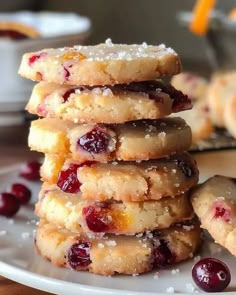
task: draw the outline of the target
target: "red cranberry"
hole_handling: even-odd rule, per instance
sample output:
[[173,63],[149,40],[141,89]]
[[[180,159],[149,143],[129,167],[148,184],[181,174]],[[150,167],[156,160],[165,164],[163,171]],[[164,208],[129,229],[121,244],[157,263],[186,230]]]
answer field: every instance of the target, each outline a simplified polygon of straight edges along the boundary
[[67,101],[71,94],[74,94],[76,89],[68,89],[62,96],[65,103]]
[[207,292],[219,292],[224,290],[229,284],[231,280],[231,276],[229,268],[221,261],[217,259],[213,258],[204,258],[196,263],[193,268],[192,271],[192,276],[194,281],[198,287]]
[[31,161],[25,164],[21,167],[19,175],[24,178],[31,181],[35,181],[40,180],[40,168],[41,164],[37,161]]
[[63,191],[67,193],[76,193],[80,192],[80,188],[81,184],[78,179],[77,176],[77,172],[78,168],[85,166],[89,166],[93,164],[95,162],[91,161],[88,161],[81,164],[75,164],[71,163],[67,169],[63,170],[60,171],[57,182],[57,186]]
[[25,204],[28,203],[31,198],[31,191],[24,185],[20,183],[14,183],[11,188],[11,192],[14,194],[21,204]]
[[20,203],[16,197],[16,196],[10,193],[8,193],[2,192],[4,193],[0,193],[0,215],[6,216],[7,217],[11,217],[17,213],[20,207]]
[[66,64],[68,65],[63,65],[63,70],[64,78],[67,82],[68,81],[71,74],[70,73],[69,68],[73,67],[72,66],[72,64]]
[[85,217],[86,222],[89,229],[94,232],[107,232],[109,229],[109,221],[106,215],[103,211],[101,207],[89,206],[84,208],[83,209],[83,214]]
[[215,203],[215,211],[214,218],[219,219],[217,218],[221,218],[226,222],[230,222],[231,220],[231,212],[230,210],[223,207],[223,206],[224,205],[219,202],[218,201],[216,205]]
[[57,186],[63,191],[67,193],[76,193],[80,192],[80,188],[81,184],[78,179],[77,176],[77,169],[82,166],[79,164],[70,164],[68,168],[66,170],[62,170],[60,171],[57,183]]
[[174,264],[176,259],[175,254],[171,252],[171,251],[168,246],[167,242],[163,239],[159,239],[158,241],[157,239],[157,246],[154,245],[154,267],[162,268],[163,267]]
[[96,128],[94,128],[94,129],[84,135],[78,139],[78,145],[84,150],[91,153],[95,153],[95,154],[104,152],[108,150],[109,140],[110,142],[110,136],[106,133],[100,129]]
[[48,54],[45,52],[40,52],[39,54],[35,54],[30,57],[29,60],[29,65],[31,66],[38,60],[42,57]]
[[76,242],[78,243],[73,244],[69,250],[68,255],[68,260],[69,264],[73,269],[78,270],[86,269],[89,264],[91,263],[90,256],[90,249],[91,245],[89,242],[81,241]]

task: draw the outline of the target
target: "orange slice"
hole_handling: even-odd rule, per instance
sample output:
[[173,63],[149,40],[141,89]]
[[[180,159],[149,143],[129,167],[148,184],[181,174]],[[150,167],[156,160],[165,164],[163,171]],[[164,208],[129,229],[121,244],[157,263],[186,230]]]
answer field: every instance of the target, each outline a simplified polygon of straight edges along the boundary
[[207,31],[209,22],[209,15],[211,11],[214,7],[216,2],[216,0],[198,0],[195,5],[193,12],[193,17],[189,27],[190,31],[198,35],[205,35]]

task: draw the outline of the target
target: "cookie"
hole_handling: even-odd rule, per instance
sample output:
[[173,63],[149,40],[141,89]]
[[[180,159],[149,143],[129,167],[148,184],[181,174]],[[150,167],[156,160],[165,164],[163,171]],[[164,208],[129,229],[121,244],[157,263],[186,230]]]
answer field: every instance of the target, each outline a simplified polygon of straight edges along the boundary
[[93,46],[78,46],[55,49],[47,49],[36,52],[24,54],[19,70],[19,74],[26,78],[38,81],[45,81],[59,84],[80,85],[87,85],[91,86],[98,85],[110,85],[134,82],[150,80],[156,79],[162,76],[170,76],[179,73],[181,68],[179,57],[174,50],[163,45],[155,46],[148,45],[144,43],[140,45],[113,44],[109,38],[106,43]]
[[172,265],[181,261],[191,258],[199,248],[201,242],[199,225],[193,223],[177,225],[165,230],[145,233],[134,236],[116,235],[106,235],[100,238],[90,235],[89,237],[81,233],[73,233],[63,229],[59,229],[52,225],[42,221],[37,229],[35,239],[36,248],[40,254],[42,256],[57,266],[71,268],[77,271],[88,270],[93,273],[104,275],[123,274],[136,274],[148,272],[155,268],[161,268]]
[[122,162],[102,163],[90,162],[80,163],[67,160],[62,164],[59,158],[58,163],[55,156],[47,155],[41,169],[41,175],[43,180],[52,184],[57,184],[60,189],[68,193],[82,193],[82,199],[96,201],[105,201],[111,199],[118,201],[124,201],[137,202],[149,200],[157,200],[165,197],[172,196],[172,197],[185,192],[198,183],[198,170],[194,159],[190,154],[184,153],[157,160],[144,161],[140,163],[130,162]]
[[[236,96],[235,94],[228,98],[228,99],[225,104],[224,109],[224,120],[225,126],[229,133],[235,138],[236,138]],[[236,91],[235,92],[236,94]]]
[[228,72],[230,73],[219,74],[215,76],[209,86],[208,95],[208,103],[209,105],[211,118],[214,124],[219,127],[223,127],[225,126],[224,117],[224,110],[228,100],[231,96],[235,94],[236,90],[236,86],[235,82],[236,76],[236,72]]
[[188,150],[191,145],[191,130],[184,120],[179,118],[164,118],[159,120],[128,122],[124,124],[112,125],[84,124],[77,124],[67,121],[63,121],[58,119],[44,118],[44,119],[33,121],[31,125],[28,142],[31,149],[44,153],[59,154],[71,154],[72,159],[82,161],[97,161],[106,162],[110,160],[144,160],[160,158],[170,154],[177,153]]
[[194,210],[196,214],[199,218],[201,222],[203,228],[207,230],[216,242],[228,249],[232,254],[236,256],[236,231],[235,227],[236,221],[236,180],[228,177],[222,176],[214,176],[209,179],[204,183],[200,185],[194,189],[191,195],[192,203]]
[[208,85],[209,84],[207,80],[199,75],[195,73],[189,72],[183,72],[179,74],[172,77],[171,82],[171,83],[176,89],[180,90],[191,98],[191,100],[196,101],[201,100],[205,100],[207,95]]
[[9,38],[15,40],[20,40],[30,38],[37,38],[41,37],[40,33],[34,28],[22,23],[9,21],[0,21],[0,37],[4,37]]
[[[204,100],[200,100],[193,103],[193,108],[190,110],[184,112],[180,112],[178,113],[178,117],[180,117],[185,120],[187,124],[191,127],[192,133],[192,142],[195,143],[200,142],[198,141],[206,139],[210,136],[214,129],[210,116],[209,112],[209,108]],[[171,114],[172,117],[176,116],[175,114]]]
[[39,195],[39,200],[36,206],[35,212],[38,217],[42,218],[59,227],[63,227],[74,232],[82,231],[86,233],[109,233],[131,235],[149,230],[167,228],[174,223],[180,222],[193,218],[192,210],[187,193],[179,196],[164,198],[158,201],[134,202],[120,202],[107,200],[103,202],[95,201],[94,202],[81,200],[80,194],[71,194],[62,192],[56,185],[49,185],[45,183]]
[[72,121],[76,123],[122,123],[128,121],[144,119],[157,119],[169,115],[170,113],[185,110],[191,108],[191,102],[188,97],[181,92],[175,89],[170,85],[160,80],[153,81],[139,82],[127,84],[121,84],[112,86],[96,87],[81,86],[77,87],[72,86],[52,84],[44,82],[35,85],[32,95],[27,105],[26,109],[31,113],[44,117],[49,117]]

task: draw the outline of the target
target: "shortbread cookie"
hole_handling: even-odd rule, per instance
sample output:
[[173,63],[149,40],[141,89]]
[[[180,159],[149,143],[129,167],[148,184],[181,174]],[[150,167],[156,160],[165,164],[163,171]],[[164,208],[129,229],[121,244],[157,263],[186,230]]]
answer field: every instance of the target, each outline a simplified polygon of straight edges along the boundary
[[170,48],[165,47],[165,45],[153,46],[145,44],[139,45],[112,44],[108,39],[106,43],[93,46],[76,46],[69,48],[68,47],[56,49],[46,49],[38,52],[28,53],[23,56],[22,62],[18,73],[27,78],[38,81],[43,81],[61,84],[78,85],[109,85],[134,82],[150,80],[156,79],[162,76],[170,76],[179,73],[181,68],[179,58],[175,51]]
[[81,200],[80,194],[70,194],[62,192],[56,185],[48,185],[45,183],[39,195],[39,200],[36,206],[36,215],[59,227],[63,227],[74,232],[82,231],[86,233],[92,233],[96,232],[120,234],[134,234],[148,230],[153,230],[157,229],[168,228],[171,224],[184,221],[193,217],[193,212],[187,194],[174,197],[164,198],[158,201],[134,202],[127,202],[105,201],[103,202],[95,201],[94,202]]
[[210,84],[208,92],[208,103],[210,108],[210,112],[211,118],[214,124],[219,127],[225,127],[224,116],[224,110],[228,100],[231,96],[235,94],[236,90],[236,86],[235,82],[236,78],[236,72],[228,72],[230,73],[219,74],[215,76]]
[[159,158],[167,155],[184,151],[189,149],[192,140],[190,127],[186,124],[184,120],[179,118],[168,118],[150,121],[146,121],[128,122],[124,124],[114,125],[106,125],[88,124],[80,125],[67,121],[63,121],[58,119],[44,118],[44,119],[33,121],[31,125],[29,136],[29,146],[34,150],[45,153],[60,154],[71,154],[72,159],[82,161],[97,161],[106,162],[110,160],[145,160]]
[[47,155],[41,170],[41,175],[44,181],[53,184],[57,184],[63,192],[74,193],[82,192],[81,198],[85,200],[100,201],[105,201],[111,199],[118,201],[127,201],[136,202],[148,200],[157,200],[164,197],[173,196],[183,193],[198,183],[198,171],[195,160],[190,154],[185,153],[162,159],[145,161],[140,163],[130,162],[123,162],[101,163],[91,162],[79,163],[74,161],[66,160],[63,166],[61,161],[56,159],[55,156]]
[[236,92],[235,90],[235,94],[230,97],[229,98],[226,102],[224,108],[224,120],[225,126],[229,133],[235,138],[236,138]]
[[191,258],[199,248],[201,242],[199,225],[193,223],[177,225],[165,230],[145,233],[134,236],[116,235],[106,235],[102,237],[96,238],[90,235],[89,237],[81,233],[72,233],[63,229],[58,229],[52,225],[42,221],[37,229],[35,239],[36,248],[42,256],[58,266],[71,268],[77,271],[84,270],[88,270],[93,273],[104,275],[123,274],[137,274],[150,271],[155,268],[161,268],[172,265],[181,261]]
[[5,21],[0,21],[0,38],[3,37],[4,37],[16,40],[20,40],[30,38],[38,38],[40,37],[40,33],[36,29],[25,24],[19,22]]
[[34,87],[32,95],[26,108],[29,112],[44,117],[52,117],[72,121],[76,123],[122,123],[128,121],[144,119],[157,119],[168,115],[173,112],[177,112],[191,108],[191,102],[187,96],[170,85],[160,80],[150,81],[116,85],[112,86],[96,87],[81,86],[77,87],[53,84],[42,82],[38,84]]
[[[191,128],[192,132],[192,139],[193,143],[195,143],[201,140],[208,138],[213,131],[214,129],[213,124],[212,124],[209,112],[209,108],[204,100],[200,100],[193,103],[193,108],[190,110],[184,112],[180,112],[178,113],[178,117],[182,117]],[[170,115],[172,116],[176,116],[175,114]]]
[[191,197],[194,210],[201,222],[203,228],[207,230],[216,242],[228,249],[232,254],[236,256],[236,226],[235,228],[236,220],[236,180],[228,177],[222,176],[214,176],[205,182],[194,189]]
[[189,72],[183,72],[179,74],[172,77],[171,82],[171,83],[176,89],[180,90],[185,94],[189,96],[193,101],[204,100],[206,99],[208,87],[208,82],[206,79],[195,73]]

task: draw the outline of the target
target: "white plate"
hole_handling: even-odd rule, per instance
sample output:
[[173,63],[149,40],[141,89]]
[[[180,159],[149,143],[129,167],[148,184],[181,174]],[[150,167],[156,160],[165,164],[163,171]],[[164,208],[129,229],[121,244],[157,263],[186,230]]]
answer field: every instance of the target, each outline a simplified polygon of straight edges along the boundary
[[[155,273],[133,277],[131,276],[125,276],[105,277],[84,272],[77,272],[61,268],[57,268],[36,254],[33,245],[33,232],[35,228],[35,218],[33,214],[33,203],[21,209],[14,219],[0,218],[0,274],[6,277],[29,286],[53,293],[67,295],[129,295],[156,295],[166,293],[168,287],[173,287],[176,292],[181,293],[188,294],[193,292],[193,286],[195,291],[199,291],[193,284],[191,276],[191,269],[195,262],[194,260],[179,264],[167,270],[161,270],[157,279],[154,278]],[[203,179],[216,173],[225,174],[235,176],[236,151],[229,151],[224,153],[201,154],[198,158]],[[236,290],[236,259],[218,245],[209,241],[204,244],[204,253],[200,253],[201,256],[209,256],[218,258],[227,263],[231,270],[232,280],[228,291]],[[40,184],[34,184],[24,181],[17,176],[18,166],[0,170],[0,191],[7,189],[12,182],[19,181],[24,182],[31,187],[34,192],[34,199],[36,199]],[[178,268],[180,272],[175,275],[172,270]],[[216,163],[209,170],[209,162]],[[5,235],[3,231],[8,231]],[[232,167],[231,171],[228,167]]]

